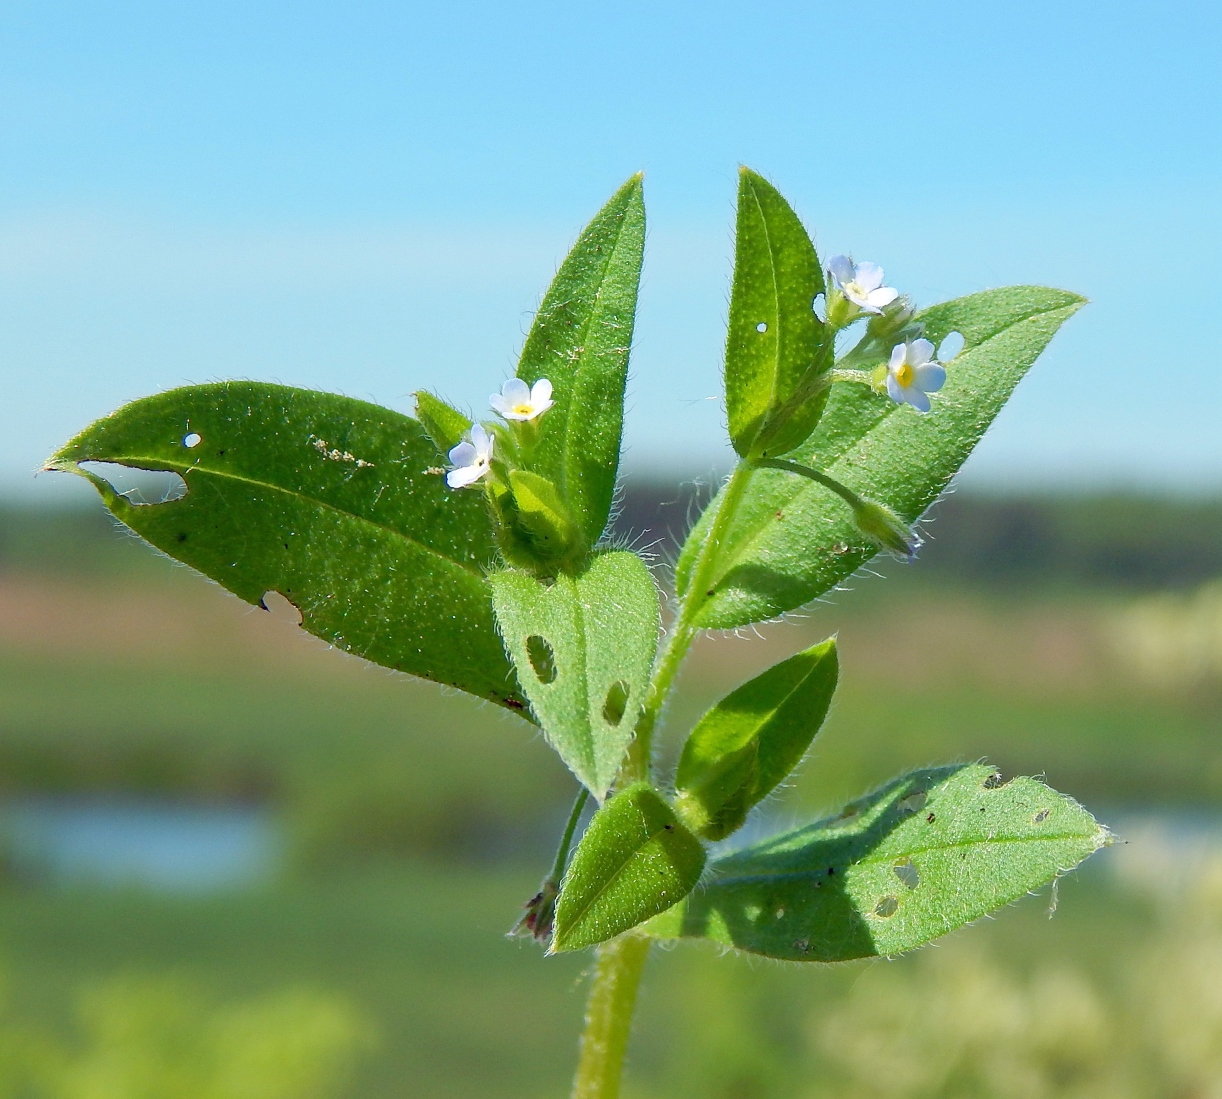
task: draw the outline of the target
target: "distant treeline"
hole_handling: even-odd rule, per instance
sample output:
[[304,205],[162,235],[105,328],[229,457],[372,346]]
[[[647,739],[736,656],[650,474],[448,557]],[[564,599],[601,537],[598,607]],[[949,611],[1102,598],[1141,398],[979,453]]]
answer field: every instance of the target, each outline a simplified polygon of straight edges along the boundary
[[[963,491],[949,495],[933,507],[921,529],[926,541],[912,570],[914,577],[996,586],[1040,584],[1138,589],[1189,588],[1222,574],[1222,496],[1197,498],[1130,494],[987,494]],[[653,544],[663,556],[672,556],[690,522],[711,493],[706,487],[665,485],[638,481],[625,484],[615,529],[639,548]]]
[[[934,507],[923,530],[926,541],[910,576],[995,586],[1040,584],[1138,589],[1189,588],[1222,574],[1222,496],[1198,498],[1127,494],[987,494],[963,491],[948,496]],[[100,507],[47,508],[0,505],[0,570],[99,573],[164,566]],[[652,546],[662,557],[671,557],[692,519],[710,493],[708,488],[633,480],[623,486],[614,530],[617,537],[641,548]]]

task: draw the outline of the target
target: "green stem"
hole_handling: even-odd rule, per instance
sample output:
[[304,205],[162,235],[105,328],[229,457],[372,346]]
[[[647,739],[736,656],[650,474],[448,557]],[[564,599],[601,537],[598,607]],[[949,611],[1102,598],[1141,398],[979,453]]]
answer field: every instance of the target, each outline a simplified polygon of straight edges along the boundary
[[839,496],[855,511],[863,506],[864,502],[860,496],[846,486],[827,475],[806,465],[783,459],[761,459],[754,463],[758,466],[789,472],[811,479],[827,488]]
[[[571,1095],[573,1099],[616,1099],[641,973],[650,949],[650,939],[630,933],[600,945],[593,984],[590,992],[578,1068]],[[743,459],[736,468],[722,494],[708,536],[700,550],[677,618],[656,667],[621,777],[626,782],[652,779],[652,735],[683,661],[698,631],[692,622],[707,596],[717,563],[717,551],[740,504],[755,464]]]
[[691,622],[707,594],[706,589],[716,565],[716,550],[725,534],[741,501],[753,468],[752,464],[743,459],[736,468],[725,488],[707,538],[699,553],[676,624],[667,639],[653,676],[624,768],[624,778],[630,781],[648,780],[651,776],[652,736],[658,720],[683,661],[697,633]]
[[579,1063],[570,1099],[614,1099],[618,1096],[623,1064],[640,978],[651,944],[649,938],[629,933],[600,946],[581,1042]]
[[557,851],[552,870],[547,880],[558,886],[563,876],[567,863],[573,836],[588,797],[588,791],[583,785],[576,798],[571,813]]

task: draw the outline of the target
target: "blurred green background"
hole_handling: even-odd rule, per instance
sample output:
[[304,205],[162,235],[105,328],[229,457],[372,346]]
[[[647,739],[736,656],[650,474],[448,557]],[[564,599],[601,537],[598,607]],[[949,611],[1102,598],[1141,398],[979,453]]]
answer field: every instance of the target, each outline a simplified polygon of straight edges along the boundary
[[[549,958],[506,934],[543,873],[575,785],[537,734],[516,716],[330,651],[275,614],[248,607],[119,530],[99,506],[56,510],[11,506],[0,512],[0,759],[5,867],[0,887],[0,1096],[124,1099],[552,1096],[565,1094],[583,1005],[585,957]],[[845,675],[830,719],[796,780],[748,826],[757,831],[806,819],[913,765],[986,757],[1009,773],[1042,774],[1116,827],[1124,841],[1060,884],[1058,897],[1031,898],[910,958],[821,969],[766,963],[690,947],[658,952],[647,977],[626,1094],[722,1099],[810,1096],[1212,1096],[1222,1087],[1222,737],[1222,499],[1157,497],[962,495],[942,501],[917,564],[885,563],[807,613],[749,636],[712,636],[700,644],[668,720],[668,752],[706,705],[771,661],[836,631]],[[655,555],[661,575],[701,490],[633,482],[624,489],[616,536]]]

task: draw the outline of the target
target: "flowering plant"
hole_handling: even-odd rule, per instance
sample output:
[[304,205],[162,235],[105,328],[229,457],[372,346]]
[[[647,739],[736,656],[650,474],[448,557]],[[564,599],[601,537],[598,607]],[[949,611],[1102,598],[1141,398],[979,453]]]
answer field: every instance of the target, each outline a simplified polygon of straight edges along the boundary
[[[825,270],[802,223],[774,186],[746,168],[740,174],[735,255],[724,369],[727,426],[739,463],[681,546],[661,645],[662,597],[643,558],[604,540],[617,480],[625,389],[645,231],[641,177],[629,179],[583,232],[543,300],[513,377],[489,400],[496,417],[479,423],[427,391],[418,392],[415,418],[342,396],[239,381],[183,388],[131,403],[73,438],[48,464],[89,477],[116,516],[151,543],[256,605],[276,591],[298,607],[302,627],[339,648],[498,703],[537,725],[582,785],[552,867],[518,927],[554,952],[598,949],[574,1096],[603,1099],[616,1095],[638,980],[652,941],[699,939],[790,962],[827,962],[908,951],[1046,883],[1106,843],[1109,835],[1081,806],[1032,778],[1005,780],[984,764],[925,769],[900,777],[829,818],[722,855],[708,846],[732,835],[803,759],[830,707],[839,672],[834,638],[793,655],[726,695],[688,733],[674,774],[657,773],[653,737],[687,652],[701,631],[734,629],[786,615],[830,590],[882,551],[912,557],[920,544],[914,525],[955,474],[1025,372],[1083,299],[1034,285],[987,291],[918,311],[871,265],[836,256]],[[131,503],[85,461],[177,472],[188,486],[183,497],[151,506]],[[964,345],[947,363],[936,352],[956,332]],[[587,797],[598,807],[574,846]]]

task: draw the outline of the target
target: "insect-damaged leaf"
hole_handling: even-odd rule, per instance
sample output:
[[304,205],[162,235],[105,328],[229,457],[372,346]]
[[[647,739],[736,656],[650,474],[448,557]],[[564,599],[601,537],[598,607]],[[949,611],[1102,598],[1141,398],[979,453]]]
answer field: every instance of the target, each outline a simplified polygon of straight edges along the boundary
[[[964,348],[947,366],[947,381],[927,416],[897,405],[863,385],[837,384],[816,431],[791,457],[822,470],[863,497],[887,506],[905,522],[914,522],[947,486],[1019,381],[1059,328],[1084,302],[1078,295],[1052,289],[1020,286],[984,292],[935,306],[920,315],[927,337],[937,343],[956,330],[964,336]],[[703,628],[733,628],[773,617],[806,604],[843,580],[878,552],[878,545],[857,528],[847,504],[827,488],[791,473],[767,468],[754,470],[736,517],[717,544],[714,577],[693,622]],[[717,504],[714,500],[685,543],[676,574],[677,590],[684,595]]]
[[557,273],[543,301],[524,346],[517,375],[529,384],[546,377],[552,382],[554,406],[540,418],[540,439],[529,459],[529,467],[558,485],[581,529],[586,545],[593,545],[601,535],[609,518],[620,455],[624,397],[644,242],[645,216],[640,175],[630,178],[588,225]]
[[965,924],[1055,878],[1110,841],[1108,831],[1074,801],[1027,777],[1005,782],[988,766],[970,765],[913,772],[850,806],[839,816],[769,840],[715,862],[704,885],[677,906],[650,922],[646,930],[660,938],[706,938],[766,956],[792,960],[835,961],[907,951]]
[[779,455],[797,446],[813,429],[826,400],[826,390],[818,387],[819,376],[832,364],[833,332],[814,314],[814,298],[825,290],[822,267],[804,226],[780,193],[758,174],[742,167],[739,182],[734,271],[725,357],[726,402],[731,439],[740,456]]
[[595,555],[587,569],[576,578],[562,573],[549,585],[522,571],[503,571],[489,577],[498,626],[537,721],[565,763],[599,800],[613,781],[629,742],[644,698],[656,648],[659,619],[658,593],[648,569],[634,553],[618,551]]
[[801,760],[827,714],[838,678],[836,643],[830,639],[778,664],[736,689],[703,716],[685,742],[676,776],[677,803],[685,820],[705,839],[720,840],[742,825],[750,809],[781,783]]
[[580,843],[565,875],[556,908],[553,952],[573,950],[603,942],[664,911],[691,891],[699,878],[705,862],[705,852],[699,841],[681,824],[665,801],[645,782],[618,793],[595,814]]
[[[483,570],[494,557],[493,537],[482,494],[451,491],[435,471],[436,450],[415,420],[381,407],[348,398],[272,385],[242,382],[186,387],[131,403],[85,430],[54,456],[48,466],[88,475],[115,516],[165,553],[201,571],[249,603],[258,604],[266,591],[278,591],[299,608],[303,628],[340,648],[386,666],[441,682],[520,709],[522,702],[497,634]],[[153,506],[135,506],[78,463],[93,461],[177,472],[189,490],[183,498]]]

